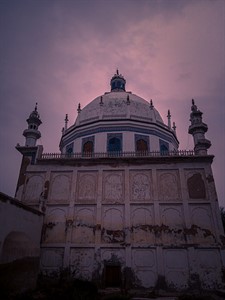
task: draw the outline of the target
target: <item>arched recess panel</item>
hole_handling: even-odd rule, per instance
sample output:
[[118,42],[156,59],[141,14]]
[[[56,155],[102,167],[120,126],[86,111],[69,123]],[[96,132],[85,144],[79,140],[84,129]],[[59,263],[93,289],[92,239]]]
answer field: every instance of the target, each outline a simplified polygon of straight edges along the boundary
[[28,175],[27,180],[26,178],[26,183],[24,197],[24,201],[28,203],[37,204],[39,203],[40,197],[43,191],[44,185],[44,176],[42,175]]
[[213,227],[213,222],[212,217],[211,210],[210,206],[204,205],[190,205],[191,215],[191,223],[192,233],[191,231],[189,237],[194,243],[201,244],[205,244],[214,243],[216,239],[215,233]]
[[155,249],[149,249],[141,248],[143,249],[133,248],[132,251],[132,268],[135,273],[135,281],[136,279],[135,285],[147,288],[154,287],[156,283],[157,279],[157,264],[156,253]]
[[172,206],[166,206],[162,205],[160,210],[161,212],[161,241],[166,244],[178,244],[183,243],[185,242],[184,233],[184,229],[185,225],[183,219],[182,206],[176,205]]
[[68,203],[70,199],[70,195],[71,179],[72,174],[71,173],[63,174],[54,174],[53,172],[51,179],[51,185],[49,202],[54,203]]
[[190,199],[203,199],[203,200],[207,198],[207,194],[205,180],[205,173],[203,169],[191,169],[189,170],[185,170],[185,172],[187,184],[188,195]]
[[82,209],[77,209],[75,212],[75,220],[73,229],[72,234],[72,242],[83,244],[87,244],[94,243],[95,237],[95,209],[93,208],[80,208]]
[[44,221],[42,241],[46,243],[58,243],[65,242],[66,234],[66,228],[65,219],[66,221],[65,214],[65,210],[56,208],[58,209],[53,209],[48,212]]
[[103,223],[102,232],[102,241],[108,243],[118,243],[124,241],[125,236],[125,232],[123,226],[123,208],[104,208],[103,210],[102,225]]
[[133,208],[132,211],[131,217],[132,231],[131,229],[132,234],[132,238],[134,243],[142,243],[153,242],[154,240],[154,222],[152,214],[152,210],[150,207],[149,209],[143,208]]
[[20,259],[27,257],[38,257],[39,255],[40,250],[39,249],[39,245],[35,245],[35,244],[25,233],[21,232],[13,231],[7,235],[4,241],[2,249],[1,260],[2,263],[7,263]]

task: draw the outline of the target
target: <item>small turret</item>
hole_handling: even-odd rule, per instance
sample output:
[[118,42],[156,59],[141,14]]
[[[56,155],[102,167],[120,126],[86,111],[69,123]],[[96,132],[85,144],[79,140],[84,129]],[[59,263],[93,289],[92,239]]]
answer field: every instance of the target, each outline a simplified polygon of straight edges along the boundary
[[196,154],[199,155],[207,155],[207,149],[211,147],[211,142],[205,138],[205,133],[207,132],[208,128],[207,124],[203,123],[202,120],[202,115],[203,113],[199,110],[198,110],[196,105],[195,104],[194,99],[192,99],[192,104],[190,117],[191,125],[190,124],[188,133],[193,135],[194,143],[194,149]]
[[114,92],[121,91],[125,91],[125,87],[126,81],[122,75],[120,74],[119,73],[118,68],[115,75],[114,73],[114,75],[111,80],[110,85],[111,83],[111,92],[114,91],[112,92],[116,91]]
[[23,133],[24,137],[26,138],[25,145],[27,147],[32,147],[36,146],[36,142],[41,136],[41,134],[39,130],[38,129],[39,125],[43,123],[42,122],[38,113],[37,108],[37,103],[36,103],[34,111],[32,111],[28,119],[26,120],[28,124],[28,129],[25,129]]

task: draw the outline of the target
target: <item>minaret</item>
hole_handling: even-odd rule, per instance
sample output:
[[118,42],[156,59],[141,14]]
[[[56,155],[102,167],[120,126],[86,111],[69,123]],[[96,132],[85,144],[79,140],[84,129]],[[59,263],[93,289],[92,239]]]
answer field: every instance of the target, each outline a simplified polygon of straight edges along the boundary
[[15,197],[19,200],[22,200],[23,194],[22,195],[23,189],[23,187],[25,183],[26,175],[26,170],[30,164],[35,164],[37,158],[41,157],[41,155],[43,151],[43,146],[41,145],[36,146],[37,139],[38,140],[41,136],[41,134],[38,128],[42,123],[42,122],[38,113],[37,108],[37,103],[36,103],[34,111],[32,111],[27,120],[26,120],[28,124],[28,129],[24,130],[23,134],[26,140],[25,141],[25,145],[21,147],[18,143],[16,147],[16,148],[22,155],[23,156],[18,180],[17,185]]
[[203,123],[202,120],[202,115],[203,113],[199,110],[198,110],[196,105],[195,104],[194,99],[192,99],[192,104],[190,117],[191,125],[190,124],[188,133],[193,135],[194,142],[194,146],[195,154],[200,155],[207,155],[207,149],[211,146],[211,142],[205,138],[205,133],[207,132],[208,128],[207,124]]
[[28,124],[28,129],[25,129],[23,133],[26,139],[25,144],[26,147],[32,147],[36,146],[36,142],[41,136],[41,134],[39,130],[38,129],[39,125],[43,123],[42,122],[40,119],[40,117],[37,110],[37,103],[36,103],[34,111],[32,111],[28,119],[26,120]]

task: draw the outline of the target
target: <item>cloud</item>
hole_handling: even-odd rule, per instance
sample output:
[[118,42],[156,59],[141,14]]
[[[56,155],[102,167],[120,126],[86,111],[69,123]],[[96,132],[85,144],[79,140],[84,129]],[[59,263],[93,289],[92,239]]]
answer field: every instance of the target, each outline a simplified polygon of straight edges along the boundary
[[131,0],[111,1],[98,0],[94,1],[31,1],[22,0],[18,2],[12,1],[0,1],[1,24],[0,29],[1,40],[0,51],[1,67],[0,74],[1,86],[0,95],[1,141],[4,147],[0,156],[4,158],[0,167],[6,171],[0,188],[11,195],[14,191],[20,157],[13,147],[18,142],[24,144],[22,133],[26,126],[26,119],[37,101],[43,123],[40,128],[42,135],[41,142],[46,152],[57,152],[65,115],[69,112],[69,124],[73,124],[77,114],[76,110],[79,101],[83,107],[96,97],[109,90],[109,81],[117,67],[127,80],[127,89],[147,100],[153,99],[156,108],[165,120],[168,108],[172,111],[172,120],[176,122],[180,148],[193,147],[192,137],[188,135],[189,118],[191,98],[195,98],[198,106],[204,113],[204,120],[209,126],[208,138],[212,140],[212,152],[216,154],[214,171],[218,184],[219,197],[225,206],[225,196],[222,179],[225,175],[219,161],[224,162],[224,144],[221,138],[224,127],[224,83],[225,79],[224,70],[225,29],[224,22],[224,1],[193,0],[183,1],[172,0],[168,1]]

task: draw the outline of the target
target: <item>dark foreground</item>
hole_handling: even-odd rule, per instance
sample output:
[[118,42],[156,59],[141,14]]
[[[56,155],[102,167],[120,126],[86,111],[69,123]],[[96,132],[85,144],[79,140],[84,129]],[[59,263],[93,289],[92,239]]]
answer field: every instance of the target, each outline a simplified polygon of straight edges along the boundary
[[49,280],[43,280],[38,283],[37,289],[18,293],[15,293],[11,290],[0,289],[0,299],[3,300],[111,300],[148,299],[171,300],[220,300],[225,299],[225,292],[221,291],[208,292],[204,291],[191,291],[184,293],[166,292],[162,290],[160,291],[143,290],[131,289],[128,291],[120,289],[105,289],[99,290],[95,284],[91,282],[80,280],[62,280],[57,282]]

